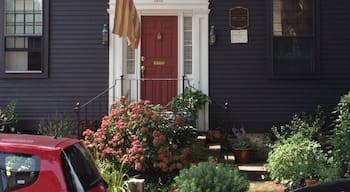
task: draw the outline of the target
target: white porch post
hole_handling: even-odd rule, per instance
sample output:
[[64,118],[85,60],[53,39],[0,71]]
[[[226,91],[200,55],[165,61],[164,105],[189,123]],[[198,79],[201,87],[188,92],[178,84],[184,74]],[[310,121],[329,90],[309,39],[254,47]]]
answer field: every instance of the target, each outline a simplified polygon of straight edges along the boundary
[[110,89],[109,94],[109,104],[110,106],[112,102],[117,99],[122,95],[120,85],[121,87],[121,83],[120,79],[122,74],[123,76],[123,65],[124,59],[123,40],[122,38],[116,35],[111,33],[113,28],[114,21],[115,5],[116,0],[110,0],[109,5],[108,14],[109,12],[109,67],[109,87],[111,87],[116,84],[116,85],[114,89]]
[[[207,10],[200,10],[194,14],[194,20],[193,47],[194,56],[193,59],[193,81],[195,84],[198,83],[197,88],[209,96],[209,84],[208,80],[209,75],[208,70],[209,68],[208,57],[208,12]],[[209,108],[207,103],[204,109],[200,110],[198,116],[198,127],[199,131],[209,131]]]

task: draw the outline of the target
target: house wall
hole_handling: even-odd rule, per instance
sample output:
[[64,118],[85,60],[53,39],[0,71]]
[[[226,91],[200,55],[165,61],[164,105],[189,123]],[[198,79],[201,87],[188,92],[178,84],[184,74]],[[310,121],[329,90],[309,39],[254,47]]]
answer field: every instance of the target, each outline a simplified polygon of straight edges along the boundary
[[[75,119],[74,106],[78,101],[82,104],[95,96],[108,87],[108,47],[101,44],[101,38],[102,27],[104,23],[108,23],[108,16],[107,12],[108,4],[108,0],[50,0],[49,59],[49,77],[42,79],[0,79],[0,105],[4,105],[14,99],[17,103],[16,112],[20,123],[18,128],[22,130],[35,129],[37,126],[37,121],[55,113],[63,113]],[[106,112],[108,99],[107,95],[102,98],[103,106],[103,111]]]
[[[333,110],[342,95],[347,93],[350,89],[350,51],[350,28],[349,24],[350,16],[347,12],[350,8],[350,1],[340,0],[336,2],[329,0],[320,0],[320,77],[311,79],[272,79],[268,62],[269,52],[268,48],[271,44],[269,31],[270,21],[267,14],[271,11],[267,0],[210,0],[210,6],[209,25],[215,25],[217,43],[209,48],[209,91],[212,102],[210,106],[210,123],[211,129],[219,126],[228,128],[243,125],[250,132],[262,132],[269,131],[272,125],[276,125],[290,121],[292,115],[304,112],[313,112],[317,105],[321,105],[327,116]],[[249,8],[250,18],[248,30],[249,42],[245,44],[230,44],[229,9],[235,6],[243,6]],[[225,102],[229,103],[228,109],[223,106]]]

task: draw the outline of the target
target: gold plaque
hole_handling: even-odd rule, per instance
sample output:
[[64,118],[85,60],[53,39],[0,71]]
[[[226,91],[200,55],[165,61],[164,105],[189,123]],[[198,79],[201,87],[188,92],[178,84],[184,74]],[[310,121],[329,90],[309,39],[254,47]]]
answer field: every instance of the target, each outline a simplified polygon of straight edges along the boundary
[[154,60],[153,65],[165,65],[166,62],[163,60]]

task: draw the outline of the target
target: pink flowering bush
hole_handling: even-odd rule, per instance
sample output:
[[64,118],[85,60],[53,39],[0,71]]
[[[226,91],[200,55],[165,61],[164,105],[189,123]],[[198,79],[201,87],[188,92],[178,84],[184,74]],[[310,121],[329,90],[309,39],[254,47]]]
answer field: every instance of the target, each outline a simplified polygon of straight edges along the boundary
[[88,129],[83,132],[85,144],[98,159],[106,159],[117,164],[122,164],[137,174],[148,173],[170,173],[176,171],[185,167],[189,164],[188,160],[189,150],[188,146],[190,146],[193,140],[193,128],[187,125],[185,119],[181,116],[169,117],[164,114],[164,108],[159,105],[154,105],[147,101],[141,100],[137,102],[127,102],[125,97],[121,97],[119,101],[112,104],[111,110],[109,114],[103,118],[100,128],[95,131]]

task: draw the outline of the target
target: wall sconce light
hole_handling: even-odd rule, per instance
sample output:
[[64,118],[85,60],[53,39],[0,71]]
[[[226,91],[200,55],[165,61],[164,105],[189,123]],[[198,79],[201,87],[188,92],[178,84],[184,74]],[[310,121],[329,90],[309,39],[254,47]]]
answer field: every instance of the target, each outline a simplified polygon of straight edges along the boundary
[[213,28],[215,28],[214,25],[212,25],[210,26],[209,39],[209,45],[211,45],[211,46],[215,44],[216,40],[216,38],[215,29]]
[[102,44],[104,45],[108,45],[109,41],[109,31],[108,24],[103,24],[102,33]]

